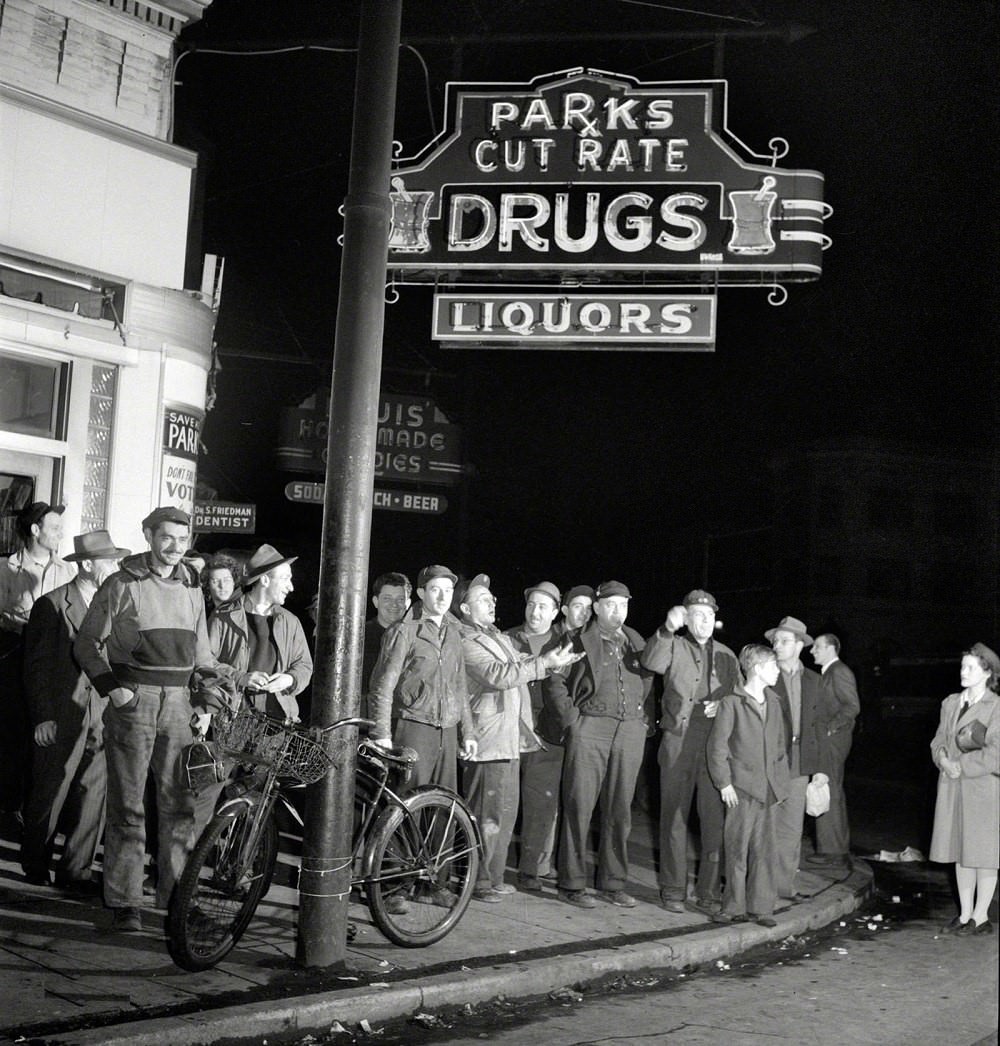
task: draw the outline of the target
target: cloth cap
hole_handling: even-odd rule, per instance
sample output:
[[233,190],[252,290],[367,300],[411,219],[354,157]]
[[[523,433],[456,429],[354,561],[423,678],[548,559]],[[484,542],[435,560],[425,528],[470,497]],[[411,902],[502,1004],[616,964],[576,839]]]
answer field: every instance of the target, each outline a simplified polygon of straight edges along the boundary
[[688,593],[684,598],[683,605],[686,608],[699,605],[707,606],[717,613],[719,609],[718,605],[715,599],[711,594],[704,590],[696,589]]
[[482,595],[490,591],[490,579],[488,575],[481,573],[476,575],[470,580],[461,579],[456,583],[452,606],[459,607],[463,604],[469,604]]
[[765,632],[765,637],[770,643],[777,631],[788,631],[794,633],[798,639],[802,641],[806,647],[813,644],[814,640],[807,633],[805,624],[800,620],[791,616],[785,616],[776,627],[770,629]]
[[40,524],[46,515],[51,512],[62,514],[66,506],[54,505],[39,501],[31,504],[22,509],[18,515],[18,522],[24,534],[30,535],[30,529],[32,525]]
[[191,528],[191,519],[188,513],[176,506],[162,506],[156,508],[142,520],[141,528],[153,530],[161,523],[168,522],[180,524]]
[[561,604],[561,595],[557,586],[553,583],[549,581],[542,581],[534,585],[530,586],[524,590],[524,596],[526,603],[533,592],[540,592],[550,597],[554,602],[557,609]]
[[972,655],[977,656],[985,662],[996,679],[1000,679],[1000,657],[990,648],[981,642],[977,642],[969,649],[968,653]]
[[568,606],[575,598],[582,596],[587,596],[592,602],[595,598],[595,591],[591,586],[585,585],[577,585],[568,590],[564,596],[562,602],[564,606]]
[[595,599],[598,600],[610,597],[623,597],[627,599],[632,598],[628,588],[624,583],[612,580],[601,583],[596,590]]
[[96,530],[73,537],[74,552],[64,557],[65,561],[76,562],[86,559],[118,559],[132,554],[130,549],[115,546],[107,530]]
[[448,578],[453,584],[457,583],[458,579],[457,575],[444,565],[437,564],[425,567],[419,572],[417,580],[417,588],[423,588],[432,580],[439,578]]
[[243,589],[248,589],[263,575],[281,565],[294,562],[298,556],[283,557],[279,551],[269,544],[263,544],[253,553],[247,563],[242,585]]

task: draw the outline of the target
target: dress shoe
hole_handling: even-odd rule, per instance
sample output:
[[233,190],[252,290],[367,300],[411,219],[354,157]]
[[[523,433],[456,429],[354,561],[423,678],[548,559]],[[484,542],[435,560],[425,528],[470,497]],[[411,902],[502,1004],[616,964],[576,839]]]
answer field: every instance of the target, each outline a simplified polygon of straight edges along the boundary
[[473,892],[473,899],[487,903],[500,903],[503,899],[501,894],[489,886],[475,888]]
[[142,928],[140,908],[135,907],[113,908],[112,921],[108,932],[113,933],[131,933],[140,932]]
[[591,909],[596,908],[596,903],[595,898],[582,889],[575,890],[565,889],[558,889],[558,897],[565,902],[579,908],[586,909]]
[[535,893],[541,893],[543,889],[542,883],[540,878],[535,876],[522,875],[518,875],[517,882],[517,889],[524,892]]
[[604,900],[616,906],[624,908],[633,908],[637,906],[637,902],[635,898],[623,890],[614,890],[612,891],[602,891],[599,896]]
[[728,924],[745,923],[748,917],[744,914],[731,914],[724,911],[719,911],[711,914],[709,918],[712,922],[725,925]]
[[662,908],[669,912],[677,914],[682,914],[686,912],[685,903],[682,899],[672,898],[668,896],[661,890],[660,897],[660,904]]
[[749,918],[758,925],[768,928],[773,928],[777,926],[777,922],[773,917],[760,915],[760,916],[751,914]]
[[956,915],[946,924],[940,928],[940,933],[945,934],[964,934],[970,931],[967,929],[973,925],[971,920],[961,921],[960,917]]
[[686,909],[708,915],[721,911],[721,901],[710,899],[695,898],[686,902]]
[[971,919],[968,925],[972,925],[972,929],[966,931],[965,935],[972,936],[976,936],[993,934],[994,930],[991,922],[988,919],[982,923],[973,924]]

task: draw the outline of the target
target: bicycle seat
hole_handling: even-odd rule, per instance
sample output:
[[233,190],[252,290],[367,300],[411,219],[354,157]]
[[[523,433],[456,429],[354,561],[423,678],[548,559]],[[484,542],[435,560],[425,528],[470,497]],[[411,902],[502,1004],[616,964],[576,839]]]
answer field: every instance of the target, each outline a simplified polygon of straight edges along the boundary
[[359,751],[370,758],[383,759],[402,765],[407,766],[414,764],[419,761],[419,755],[414,749],[404,746],[387,749],[369,741],[362,741],[359,745]]

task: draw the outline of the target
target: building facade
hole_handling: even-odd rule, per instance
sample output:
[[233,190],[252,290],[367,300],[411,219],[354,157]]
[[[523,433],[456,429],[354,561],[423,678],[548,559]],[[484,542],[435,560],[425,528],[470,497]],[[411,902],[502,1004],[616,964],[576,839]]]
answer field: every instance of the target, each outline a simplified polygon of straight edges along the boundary
[[14,551],[13,519],[20,506],[38,500],[64,504],[67,534],[107,527],[119,543],[142,548],[140,521],[155,504],[193,506],[199,433],[213,360],[213,336],[221,282],[221,263],[209,255],[200,287],[184,289],[196,155],[171,144],[174,49],[178,32],[200,17],[211,0],[1,0],[0,5],[0,552]]

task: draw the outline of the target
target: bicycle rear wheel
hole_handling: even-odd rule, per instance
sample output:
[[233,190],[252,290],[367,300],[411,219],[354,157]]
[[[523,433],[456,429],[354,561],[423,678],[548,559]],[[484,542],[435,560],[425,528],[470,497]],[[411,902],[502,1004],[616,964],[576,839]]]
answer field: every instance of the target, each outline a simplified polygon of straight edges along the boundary
[[438,941],[453,929],[467,909],[477,877],[479,861],[478,835],[471,817],[460,798],[439,789],[416,793],[407,799],[407,809],[391,806],[380,817],[373,830],[368,866],[370,873],[366,888],[369,907],[376,925],[389,940],[406,947],[423,947]]
[[268,812],[255,844],[250,839],[259,804],[240,803],[216,813],[205,829],[190,856],[178,882],[166,923],[168,951],[176,964],[186,970],[197,971],[207,969],[219,963],[239,941],[260,901],[269,888],[277,859],[277,830],[272,810]]

